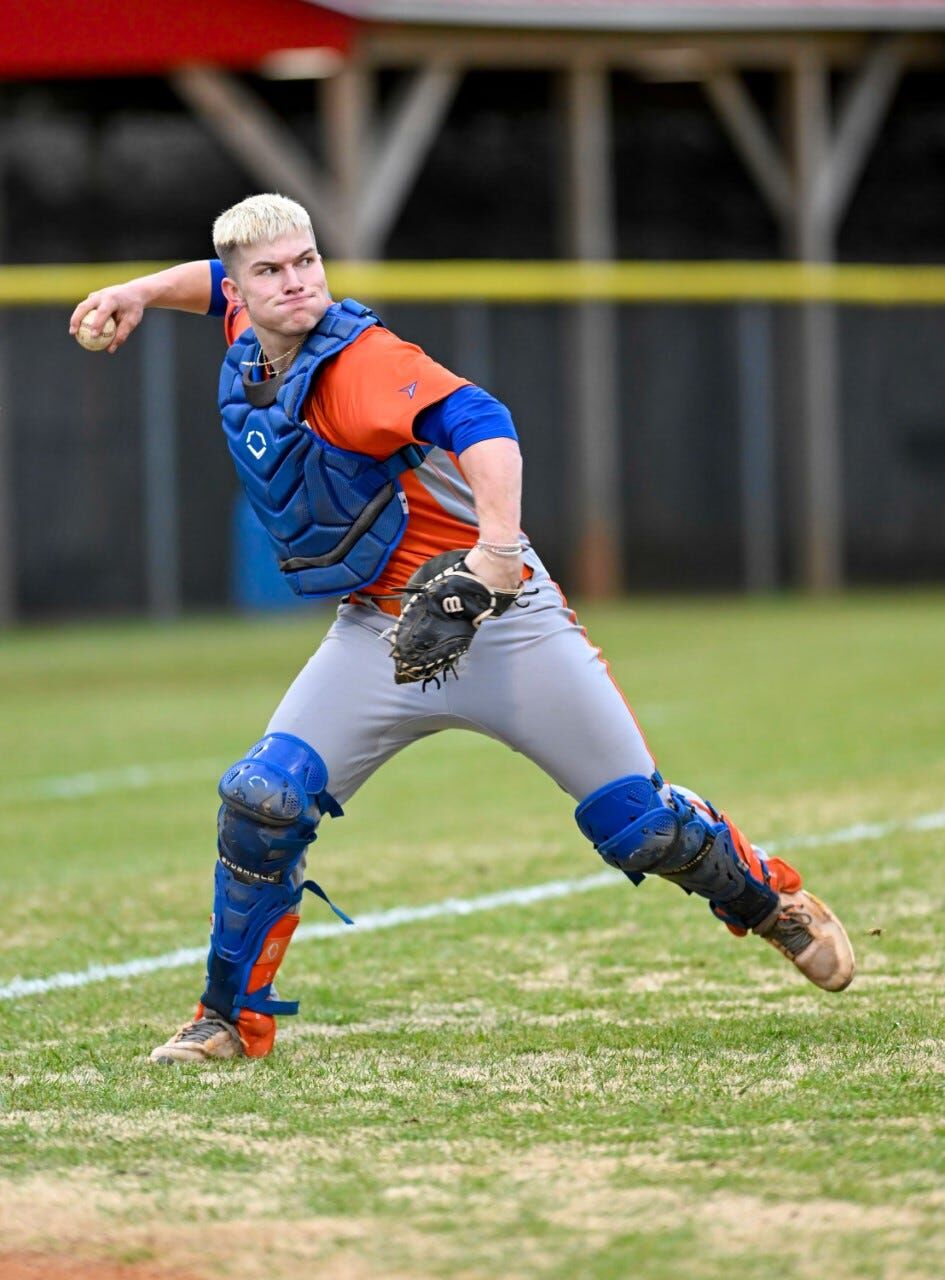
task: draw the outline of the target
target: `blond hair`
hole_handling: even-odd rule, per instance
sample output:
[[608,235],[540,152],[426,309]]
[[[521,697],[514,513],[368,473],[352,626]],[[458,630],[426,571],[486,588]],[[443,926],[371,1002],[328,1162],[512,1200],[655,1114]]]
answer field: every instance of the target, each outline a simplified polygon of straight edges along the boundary
[[272,241],[286,234],[308,232],[314,237],[310,216],[303,206],[281,194],[267,193],[249,197],[223,211],[214,222],[212,234],[214,247],[228,274],[232,278],[237,249]]

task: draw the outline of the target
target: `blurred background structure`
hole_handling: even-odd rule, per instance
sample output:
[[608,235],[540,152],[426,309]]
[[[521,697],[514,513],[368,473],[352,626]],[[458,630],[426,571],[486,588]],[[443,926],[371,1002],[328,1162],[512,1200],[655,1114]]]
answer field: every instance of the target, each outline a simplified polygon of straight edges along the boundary
[[136,264],[208,256],[210,223],[219,210],[255,190],[282,190],[310,208],[334,292],[373,304],[392,327],[510,404],[527,453],[525,526],[565,587],[599,595],[629,589],[833,589],[849,584],[941,580],[945,573],[945,176],[945,4],[938,0],[513,0],[228,0],[224,22],[214,2],[7,0],[0,58],[0,320],[0,619],[147,609],[159,616],[227,604],[247,570],[232,557],[253,539],[234,511],[235,483],[214,411],[222,335],[214,321],[155,312],[116,358],[87,356],[65,334],[70,307],[91,288],[137,273]]

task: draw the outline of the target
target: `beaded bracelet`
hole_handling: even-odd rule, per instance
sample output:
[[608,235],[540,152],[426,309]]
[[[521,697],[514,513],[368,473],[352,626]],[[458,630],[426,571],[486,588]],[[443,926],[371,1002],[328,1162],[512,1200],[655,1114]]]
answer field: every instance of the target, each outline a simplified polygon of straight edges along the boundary
[[498,557],[519,558],[522,553],[522,547],[520,543],[506,544],[491,543],[480,540],[476,544],[476,548]]

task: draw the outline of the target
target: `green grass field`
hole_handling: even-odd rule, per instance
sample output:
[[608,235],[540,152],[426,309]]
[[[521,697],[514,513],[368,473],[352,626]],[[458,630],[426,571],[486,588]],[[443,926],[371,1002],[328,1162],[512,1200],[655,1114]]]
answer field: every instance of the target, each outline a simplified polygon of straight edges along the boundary
[[[585,620],[636,708],[664,772],[722,804],[758,843],[775,842],[845,919],[858,954],[859,977],[842,996],[819,993],[759,939],[734,940],[703,906],[664,882],[612,885],[530,905],[298,942],[282,968],[280,993],[302,998],[302,1016],[284,1021],[272,1058],[199,1069],[151,1068],[145,1054],[183,1020],[201,987],[200,964],[0,1002],[0,1256],[28,1250],[44,1275],[68,1275],[67,1258],[142,1275],[161,1265],[184,1277],[545,1278],[938,1278],[945,1274],[945,1018],[942,1004],[945,813],[945,594],[852,597],[826,603],[666,601],[585,610]],[[0,639],[4,751],[0,985],[203,945],[206,936],[218,773],[258,737],[278,697],[327,624],[319,614],[285,621],[199,621],[163,629],[136,624],[21,631]],[[476,735],[455,734],[411,748],[367,784],[342,821],[324,823],[309,870],[353,915],[595,874],[603,866],[572,823],[572,802],[526,762]],[[856,823],[893,824],[930,815],[924,826],[842,842],[830,834]],[[306,922],[334,919],[310,897]]]

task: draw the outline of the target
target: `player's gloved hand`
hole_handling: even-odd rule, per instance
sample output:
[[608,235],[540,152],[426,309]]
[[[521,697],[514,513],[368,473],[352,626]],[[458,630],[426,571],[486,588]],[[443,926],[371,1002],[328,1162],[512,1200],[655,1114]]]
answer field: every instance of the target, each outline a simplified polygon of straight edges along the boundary
[[521,594],[521,583],[512,589],[497,590],[471,571],[467,563],[467,551],[461,549],[436,555],[420,566],[410,579],[402,596],[402,613],[390,634],[396,683],[433,681],[454,671],[459,659],[467,652],[478,628],[485,620],[501,616]]
[[506,555],[498,556],[477,546],[467,552],[465,559],[468,569],[493,589],[499,591],[517,591],[521,584],[523,572],[523,561],[521,556],[513,558]]
[[94,333],[100,333],[109,316],[113,318],[117,327],[115,336],[107,351],[112,354],[121,346],[140,323],[144,315],[145,303],[141,290],[132,283],[111,286],[92,292],[76,306],[70,318],[69,333],[75,335],[85,316],[94,311],[96,315],[92,327]]

